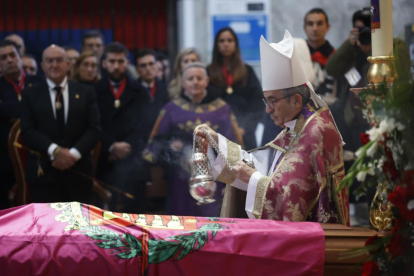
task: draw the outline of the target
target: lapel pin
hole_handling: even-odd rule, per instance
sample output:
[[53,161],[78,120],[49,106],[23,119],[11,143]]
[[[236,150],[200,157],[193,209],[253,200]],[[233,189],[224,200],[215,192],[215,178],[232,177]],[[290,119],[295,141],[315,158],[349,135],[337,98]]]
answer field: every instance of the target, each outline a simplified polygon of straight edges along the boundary
[[77,99],[81,98],[80,97],[79,94],[76,94],[75,97]]

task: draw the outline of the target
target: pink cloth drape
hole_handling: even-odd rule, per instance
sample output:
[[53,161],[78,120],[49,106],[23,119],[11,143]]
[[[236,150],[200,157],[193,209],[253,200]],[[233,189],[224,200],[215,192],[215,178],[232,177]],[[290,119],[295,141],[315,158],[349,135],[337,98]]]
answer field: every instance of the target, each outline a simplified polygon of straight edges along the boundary
[[0,211],[0,275],[7,275],[196,275],[323,275],[324,259],[324,233],[319,223],[302,222],[192,217],[181,217],[123,214],[105,212],[93,206],[76,203],[56,203],[54,204],[32,204]]

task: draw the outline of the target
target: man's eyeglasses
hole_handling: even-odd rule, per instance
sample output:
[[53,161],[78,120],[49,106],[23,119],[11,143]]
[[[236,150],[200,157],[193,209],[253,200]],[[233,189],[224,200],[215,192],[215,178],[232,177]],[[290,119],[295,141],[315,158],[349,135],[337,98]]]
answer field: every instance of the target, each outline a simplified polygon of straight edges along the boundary
[[142,63],[138,65],[138,67],[143,69],[147,67],[148,66],[149,67],[153,67],[155,63],[154,62],[150,62],[148,63]]
[[273,109],[275,108],[274,103],[282,99],[287,98],[292,96],[293,95],[290,95],[283,97],[273,100],[269,100],[269,101],[263,98],[264,99],[262,99],[265,106],[267,105],[271,108]]
[[60,64],[64,62],[65,60],[65,58],[63,57],[59,57],[55,58],[46,58],[45,57],[44,62],[48,64],[53,64],[53,62],[57,62],[55,63]]

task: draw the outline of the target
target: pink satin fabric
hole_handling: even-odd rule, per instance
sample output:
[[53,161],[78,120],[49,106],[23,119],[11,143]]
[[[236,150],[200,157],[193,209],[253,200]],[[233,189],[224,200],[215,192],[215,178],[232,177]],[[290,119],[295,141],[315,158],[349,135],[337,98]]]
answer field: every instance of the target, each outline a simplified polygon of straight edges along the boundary
[[[167,260],[158,264],[150,263],[147,270],[148,275],[323,275],[324,261],[324,233],[319,223],[309,222],[287,222],[267,220],[229,219],[222,218],[215,221],[201,217],[179,217],[181,221],[193,221],[196,228],[209,223],[216,223],[222,227],[213,238],[210,231],[208,241],[200,250],[191,252],[182,259],[177,261]],[[93,240],[78,230],[64,231],[68,223],[54,219],[60,212],[52,208],[47,204],[31,204],[0,211],[0,275],[142,275],[142,256],[125,259],[117,258],[111,250],[98,247]],[[110,230],[118,234],[129,233],[138,239],[142,239],[143,227],[131,224],[127,227],[111,224],[98,227]],[[157,229],[149,227],[149,239],[162,239],[193,230],[186,229],[182,230]],[[81,205],[84,213],[88,213],[88,205]],[[166,220],[172,216],[162,216]]]

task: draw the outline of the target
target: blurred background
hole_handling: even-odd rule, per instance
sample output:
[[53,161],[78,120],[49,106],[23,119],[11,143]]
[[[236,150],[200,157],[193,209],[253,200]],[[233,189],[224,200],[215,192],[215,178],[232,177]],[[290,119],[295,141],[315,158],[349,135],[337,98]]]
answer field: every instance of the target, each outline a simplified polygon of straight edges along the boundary
[[[0,14],[3,21],[0,25],[0,40],[9,34],[16,33],[22,36],[29,53],[35,56],[39,63],[42,50],[52,43],[64,46],[72,46],[80,51],[82,35],[92,29],[101,31],[104,35],[106,44],[112,41],[120,41],[130,50],[144,48],[151,48],[167,53],[171,61],[180,49],[187,47],[195,47],[200,53],[203,62],[208,63],[211,59],[214,35],[223,26],[232,26],[239,37],[244,60],[251,64],[260,78],[260,71],[258,65],[258,43],[261,34],[269,41],[276,42],[281,40],[285,29],[289,30],[294,37],[307,38],[303,28],[303,17],[311,8],[320,7],[326,11],[331,27],[326,37],[334,47],[338,48],[347,37],[352,25],[351,19],[354,11],[370,6],[370,1],[352,0],[333,1],[325,0],[165,0],[140,1],[126,0],[121,1],[111,0],[22,0],[10,1],[2,0],[0,6]],[[413,43],[414,0],[393,0],[393,17],[394,37],[403,38],[409,44]]]

